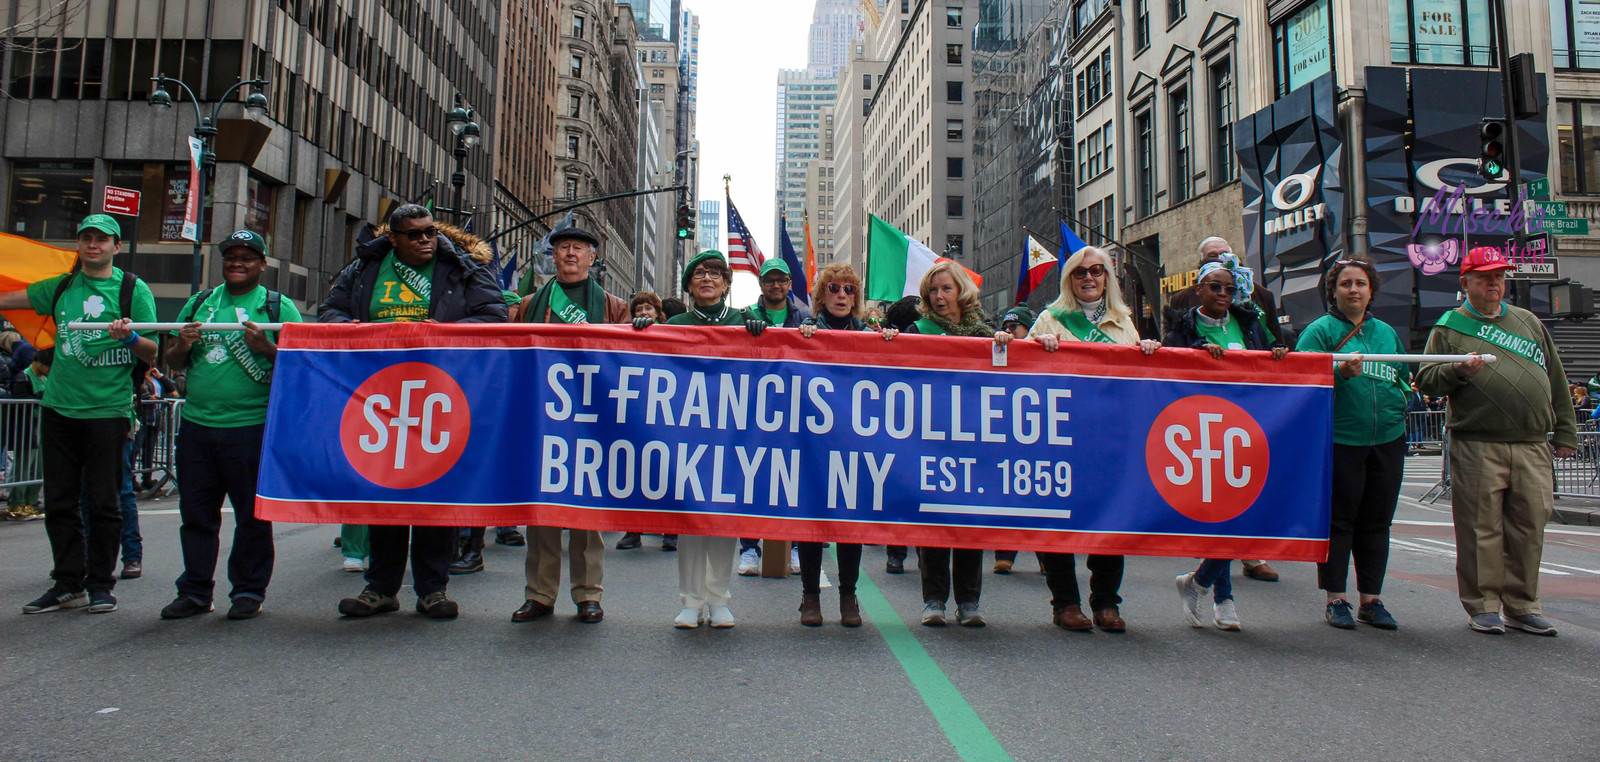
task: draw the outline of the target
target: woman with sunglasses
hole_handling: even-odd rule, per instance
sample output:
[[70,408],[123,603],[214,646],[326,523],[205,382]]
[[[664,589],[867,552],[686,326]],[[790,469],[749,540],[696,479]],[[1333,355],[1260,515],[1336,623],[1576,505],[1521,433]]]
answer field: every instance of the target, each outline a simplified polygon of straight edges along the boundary
[[[819,270],[810,292],[816,312],[799,325],[802,337],[811,338],[820,330],[872,331],[860,317],[863,312],[861,278],[849,265],[834,263]],[[802,583],[801,624],[810,627],[822,626],[823,621],[820,604],[820,583],[823,542],[803,542],[798,544],[799,565]],[[838,565],[841,624],[846,627],[859,627],[862,623],[859,605],[855,592],[863,546],[855,543],[835,543]],[[891,340],[898,332],[892,329],[878,331],[885,340]]]
[[[1386,631],[1399,628],[1380,598],[1388,557],[1390,530],[1399,497],[1406,453],[1406,412],[1410,373],[1407,364],[1364,362],[1361,354],[1401,354],[1406,351],[1393,328],[1366,311],[1379,290],[1379,276],[1373,263],[1363,257],[1336,261],[1322,279],[1328,313],[1307,326],[1298,338],[1298,351],[1355,353],[1358,357],[1338,365],[1334,383],[1332,505],[1328,559],[1318,565],[1318,584],[1327,594],[1325,618],[1333,628],[1354,629],[1358,621]],[[1360,607],[1354,612],[1346,597],[1348,571],[1353,554]]]
[[[677,542],[682,609],[674,620],[674,626],[680,629],[693,629],[708,620],[712,628],[721,629],[735,627],[735,620],[731,610],[731,585],[738,538],[682,535]],[[681,282],[682,289],[693,300],[690,310],[666,320],[668,325],[699,326],[744,326],[754,335],[759,335],[760,329],[752,327],[741,312],[726,305],[731,283],[731,269],[720,252],[708,249],[693,257],[685,267]],[[646,329],[655,321],[648,317],[635,317],[635,329]]]
[[[1101,249],[1086,246],[1063,263],[1059,297],[1039,315],[1027,337],[1038,341],[1046,351],[1056,352],[1061,342],[1085,341],[1138,346],[1147,356],[1161,346],[1161,342],[1141,340],[1130,310],[1124,302],[1109,256]],[[1120,588],[1124,570],[1124,556],[1088,555],[1087,566],[1090,572],[1090,604],[1093,620],[1083,614],[1074,553],[1038,553],[1038,557],[1052,595],[1053,622],[1058,626],[1071,631],[1091,631],[1097,626],[1104,632],[1124,632],[1126,625],[1119,612]],[[1011,336],[1003,331],[995,333],[996,342],[1005,345]]]
[[[1270,350],[1274,360],[1281,360],[1289,350],[1281,341],[1271,338],[1262,324],[1258,312],[1245,300],[1235,300],[1239,294],[1248,297],[1254,278],[1253,273],[1230,257],[1202,264],[1195,289],[1200,304],[1186,311],[1168,333],[1163,344],[1167,346],[1205,349],[1213,358],[1222,359],[1228,350]],[[1214,625],[1221,630],[1236,631],[1241,629],[1231,589],[1231,559],[1206,559],[1194,572],[1178,576],[1176,582],[1187,620],[1194,628],[1203,627],[1199,614],[1199,601],[1205,590],[1214,588]]]
[[[946,603],[953,589],[957,608],[957,624],[969,627],[985,627],[979,608],[981,591],[983,550],[921,547],[918,551],[924,609],[921,620],[923,626],[938,627],[946,625]],[[970,336],[990,337],[995,333],[987,324],[979,306],[979,292],[966,270],[955,262],[947,260],[937,263],[925,272],[920,283],[921,302],[918,308],[922,317],[906,327],[905,332],[928,335]]]

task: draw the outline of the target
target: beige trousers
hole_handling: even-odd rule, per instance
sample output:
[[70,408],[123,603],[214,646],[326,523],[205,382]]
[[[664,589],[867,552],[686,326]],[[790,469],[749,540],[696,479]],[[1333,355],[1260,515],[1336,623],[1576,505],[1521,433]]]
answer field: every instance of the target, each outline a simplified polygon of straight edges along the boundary
[[1459,597],[1469,615],[1501,611],[1513,616],[1540,612],[1538,587],[1544,528],[1553,511],[1552,451],[1545,443],[1491,443],[1452,439],[1449,450]]
[[732,600],[730,590],[738,544],[738,538],[681,535],[678,544],[678,560],[680,579],[680,594],[684,608],[699,608],[703,606],[728,606]]
[[560,582],[562,553],[561,541],[564,530],[571,533],[568,542],[569,570],[573,602],[596,601],[601,600],[605,544],[600,532],[587,530],[565,530],[553,527],[529,526],[527,554],[525,564],[525,598],[553,606]]

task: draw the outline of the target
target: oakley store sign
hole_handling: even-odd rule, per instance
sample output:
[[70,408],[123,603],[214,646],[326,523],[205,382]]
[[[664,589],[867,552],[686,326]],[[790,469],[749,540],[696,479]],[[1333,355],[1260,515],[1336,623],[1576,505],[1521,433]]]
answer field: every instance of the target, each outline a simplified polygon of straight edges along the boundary
[[1303,326],[1324,313],[1317,285],[1325,263],[1342,257],[1347,249],[1344,228],[1345,191],[1341,175],[1345,143],[1337,122],[1336,91],[1332,74],[1324,74],[1235,125],[1244,201],[1245,261],[1262,274],[1262,283],[1276,294],[1283,314],[1295,326]]
[[[1537,270],[1547,257],[1544,239],[1532,239],[1524,248],[1513,245],[1515,232],[1536,236],[1542,232],[1543,210],[1533,203],[1513,203],[1503,182],[1486,181],[1476,173],[1482,119],[1503,117],[1499,72],[1420,68],[1372,67],[1366,68],[1365,138],[1359,158],[1366,171],[1368,253],[1377,264],[1384,285],[1371,307],[1373,314],[1396,328],[1404,342],[1419,343],[1444,311],[1458,306],[1459,262],[1472,247],[1500,247],[1511,262]],[[1549,148],[1545,122],[1540,118],[1517,121],[1521,177],[1525,183],[1547,177]],[[1538,81],[1540,102],[1545,102],[1543,75]]]

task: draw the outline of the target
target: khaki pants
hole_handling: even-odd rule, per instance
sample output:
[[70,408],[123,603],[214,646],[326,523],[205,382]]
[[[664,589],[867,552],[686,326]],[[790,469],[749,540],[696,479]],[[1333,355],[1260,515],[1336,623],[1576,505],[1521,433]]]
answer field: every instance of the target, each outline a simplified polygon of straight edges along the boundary
[[1543,530],[1553,511],[1552,452],[1545,443],[1491,443],[1452,439],[1449,449],[1459,597],[1469,615],[1501,611],[1514,616],[1540,612],[1538,593],[1539,569],[1543,546]]
[[587,530],[565,530],[553,527],[529,526],[525,573],[526,583],[525,598],[553,606],[560,581],[562,551],[561,542],[563,531],[569,531],[568,549],[572,598],[575,603],[601,600],[605,545],[600,532]]

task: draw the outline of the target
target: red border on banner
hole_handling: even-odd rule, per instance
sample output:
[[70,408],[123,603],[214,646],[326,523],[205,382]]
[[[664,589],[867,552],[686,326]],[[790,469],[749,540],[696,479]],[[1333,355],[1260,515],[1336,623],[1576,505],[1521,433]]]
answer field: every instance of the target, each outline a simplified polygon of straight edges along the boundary
[[294,501],[257,497],[257,516],[265,520],[304,523],[449,526],[517,526],[529,524],[588,530],[770,538],[806,542],[846,542],[916,546],[1121,555],[1256,559],[1317,562],[1327,560],[1327,541],[1287,538],[1260,538],[1219,535],[1071,532],[943,525],[755,517],[709,513],[588,508],[548,504],[496,505]]

